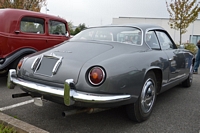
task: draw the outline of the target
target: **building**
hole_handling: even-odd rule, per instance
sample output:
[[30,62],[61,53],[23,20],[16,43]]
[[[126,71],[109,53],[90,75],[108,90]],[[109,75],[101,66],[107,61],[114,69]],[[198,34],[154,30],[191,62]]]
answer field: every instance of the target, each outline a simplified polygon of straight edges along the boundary
[[[169,21],[169,19],[167,18],[151,18],[133,17],[121,17],[117,18],[113,18],[112,23],[112,24],[116,24],[135,23],[142,23],[155,24],[160,26],[167,30],[173,39],[177,44],[180,43],[180,35],[178,30],[171,29],[168,23]],[[196,44],[199,39],[200,41],[200,19],[198,19],[193,23],[191,23],[187,29],[187,31],[186,33],[182,35],[182,43],[190,42]]]

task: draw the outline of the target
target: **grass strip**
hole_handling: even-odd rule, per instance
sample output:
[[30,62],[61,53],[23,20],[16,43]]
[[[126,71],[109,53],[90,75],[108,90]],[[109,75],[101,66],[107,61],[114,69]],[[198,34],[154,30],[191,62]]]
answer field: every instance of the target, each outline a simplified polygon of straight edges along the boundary
[[0,125],[0,133],[17,133],[17,131],[10,127],[5,125],[2,123]]

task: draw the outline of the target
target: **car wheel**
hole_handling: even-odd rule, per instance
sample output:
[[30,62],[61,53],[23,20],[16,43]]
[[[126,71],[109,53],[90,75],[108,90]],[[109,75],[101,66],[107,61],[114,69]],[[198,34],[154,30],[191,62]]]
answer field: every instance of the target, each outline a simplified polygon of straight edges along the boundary
[[4,77],[7,76],[8,72],[9,69],[7,68],[3,69],[5,70],[0,71],[0,77]]
[[16,69],[19,61],[20,61],[21,58],[16,59],[14,62],[13,62],[4,70],[2,74],[0,72],[0,77],[4,77],[8,75],[9,69]]
[[156,89],[157,91],[156,79],[155,74],[152,72],[148,72],[146,76],[145,77],[143,87],[140,95],[138,99],[134,104],[130,104],[126,106],[126,111],[128,115],[129,118],[134,121],[138,122],[142,122],[148,119],[150,116],[156,100]]
[[23,55],[22,55],[15,60],[10,66],[9,69],[16,69],[18,64],[21,59],[30,54],[33,54],[31,53],[27,53]]
[[16,69],[19,61],[24,57],[21,57],[17,59],[10,65],[9,69]]
[[184,81],[182,83],[183,86],[186,87],[190,87],[192,85],[193,77],[193,65],[191,65],[190,68],[190,72],[188,78]]

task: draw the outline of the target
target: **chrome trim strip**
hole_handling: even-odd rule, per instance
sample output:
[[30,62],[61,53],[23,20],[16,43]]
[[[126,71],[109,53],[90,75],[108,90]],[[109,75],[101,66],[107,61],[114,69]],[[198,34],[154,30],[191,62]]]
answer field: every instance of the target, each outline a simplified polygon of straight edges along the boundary
[[17,85],[21,86],[27,89],[28,90],[37,91],[35,92],[40,92],[48,94],[55,95],[61,97],[63,97],[64,91],[62,88],[47,86],[45,86],[45,85],[32,82],[18,78],[17,79],[16,70],[14,69],[10,69],[9,72],[8,79],[10,80],[6,80],[9,82],[7,84],[8,88],[12,88],[8,86],[9,84],[17,86],[15,85]]
[[73,79],[69,79],[65,81],[64,88],[64,101],[65,105],[69,106],[75,103],[74,102],[72,99],[74,92],[75,91],[71,90],[70,85],[73,84],[74,84],[74,83]]
[[15,83],[14,85],[12,75],[16,75],[16,70],[12,69],[10,69],[8,74],[7,83],[7,88],[12,89],[16,88],[15,87]]
[[[186,73],[183,74],[170,79],[169,82],[176,80],[181,78],[186,77]],[[176,72],[175,71],[175,73],[176,73]]]
[[60,60],[63,58],[60,58],[56,63],[54,66],[53,70],[52,71],[53,75],[55,75],[62,61]]
[[[35,75],[36,74],[47,76],[51,76],[55,75],[58,69],[62,62],[63,57],[55,55],[54,53],[50,53],[50,55],[43,55],[41,56],[43,57],[39,58],[36,59],[40,59],[39,63],[35,65],[37,65],[35,70],[34,71]],[[37,73],[37,69],[38,69],[44,57],[57,59],[57,61],[54,66],[52,70],[52,75],[47,75],[39,73]],[[31,67],[34,66],[34,65],[37,60],[34,60],[34,61]]]
[[58,59],[58,60],[54,66],[52,71],[53,75],[55,75],[59,67],[62,62],[63,57],[55,55],[54,53],[50,53],[50,55],[43,55],[46,57],[50,58],[54,58]]
[[34,66],[36,62],[39,58],[38,56],[33,62],[31,66],[31,68],[34,72],[35,71],[34,68]]
[[17,85],[21,86],[28,90],[44,94],[57,96],[58,97],[63,97],[64,99],[64,103],[68,106],[72,105],[77,101],[85,102],[90,103],[110,103],[114,102],[123,101],[131,98],[131,95],[114,95],[96,94],[88,93],[84,92],[76,91],[71,88],[71,86],[75,86],[73,80],[74,79],[67,79],[64,84],[64,88],[55,87],[49,86],[42,84],[36,83],[18,78],[15,69],[10,69],[9,71],[7,84],[8,88],[12,89],[13,88]]
[[74,91],[73,97],[75,101],[82,101],[87,102],[102,103],[109,103],[113,102],[126,100],[130,98],[132,96],[130,95],[92,95],[86,94],[79,92]]

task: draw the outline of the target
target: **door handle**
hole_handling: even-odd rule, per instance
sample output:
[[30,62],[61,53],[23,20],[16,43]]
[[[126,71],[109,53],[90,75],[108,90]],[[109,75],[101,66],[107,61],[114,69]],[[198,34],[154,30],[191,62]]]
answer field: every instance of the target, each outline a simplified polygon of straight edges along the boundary
[[21,32],[17,30],[17,31],[14,32],[17,34],[19,34]]
[[171,61],[174,60],[174,57],[170,58],[167,60]]
[[173,58],[177,58],[176,54],[174,57],[173,55],[173,57],[168,59],[169,61],[176,60]]

